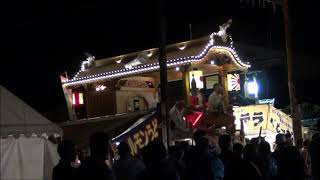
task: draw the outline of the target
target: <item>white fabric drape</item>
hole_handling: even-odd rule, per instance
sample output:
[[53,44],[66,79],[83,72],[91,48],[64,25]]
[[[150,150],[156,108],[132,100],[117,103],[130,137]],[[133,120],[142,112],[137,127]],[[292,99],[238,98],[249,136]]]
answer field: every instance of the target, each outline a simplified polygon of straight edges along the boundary
[[10,137],[5,139],[1,139],[0,144],[0,150],[1,156],[0,162],[1,166],[0,171],[0,179],[3,180],[51,180],[52,170],[54,166],[58,163],[59,157],[57,153],[57,146],[46,139],[39,137],[32,137],[28,138],[24,137],[20,137],[17,139],[13,137]]

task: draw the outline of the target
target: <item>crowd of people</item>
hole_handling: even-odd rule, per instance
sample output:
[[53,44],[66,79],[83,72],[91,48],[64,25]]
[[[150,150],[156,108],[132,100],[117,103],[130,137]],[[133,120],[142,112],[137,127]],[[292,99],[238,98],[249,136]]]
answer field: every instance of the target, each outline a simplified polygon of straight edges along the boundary
[[113,161],[111,157],[112,152],[108,135],[102,132],[95,133],[90,138],[90,157],[84,160],[80,163],[75,163],[76,155],[75,145],[69,140],[64,140],[59,143],[58,148],[58,152],[61,158],[60,161],[53,170],[53,180],[76,179],[119,180],[148,180],[152,179],[157,180],[231,180],[235,179],[270,180],[302,180],[307,179],[316,180],[320,179],[319,172],[320,138],[319,132],[313,136],[311,141],[297,141],[296,146],[283,134],[277,134],[275,141],[276,147],[272,153],[270,144],[262,138],[254,138],[247,142],[245,145],[238,141],[234,141],[230,135],[226,134],[220,135],[216,141],[202,130],[197,130],[193,135],[195,144],[191,145],[184,141],[176,142],[174,146],[166,148],[163,142],[156,140],[150,143],[141,150],[139,155],[135,157],[131,156],[129,145],[125,142],[121,142],[118,147],[119,160]]

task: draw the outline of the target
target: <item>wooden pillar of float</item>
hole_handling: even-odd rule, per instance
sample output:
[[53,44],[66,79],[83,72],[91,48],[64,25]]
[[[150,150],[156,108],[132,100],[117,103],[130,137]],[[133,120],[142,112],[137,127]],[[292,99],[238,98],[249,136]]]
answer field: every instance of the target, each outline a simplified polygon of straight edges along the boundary
[[183,88],[183,98],[186,106],[189,107],[191,103],[190,102],[190,97],[189,99],[190,93],[190,87],[189,76],[189,72],[187,68],[182,68],[182,72]]
[[227,108],[229,104],[228,91],[228,86],[227,73],[224,69],[220,71],[219,74],[220,81],[221,85],[223,88],[223,102],[224,112],[227,112]]

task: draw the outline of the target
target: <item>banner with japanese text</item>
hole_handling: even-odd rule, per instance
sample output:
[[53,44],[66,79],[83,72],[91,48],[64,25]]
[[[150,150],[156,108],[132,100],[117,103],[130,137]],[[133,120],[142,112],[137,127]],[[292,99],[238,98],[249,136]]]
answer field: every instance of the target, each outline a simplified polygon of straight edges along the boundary
[[267,129],[275,133],[284,133],[284,134],[288,132],[292,134],[293,134],[292,121],[292,120],[288,115],[277,109],[271,106],[270,109],[270,113],[269,113]]
[[275,108],[272,105],[265,104],[261,105],[254,105],[239,107],[233,107],[234,112],[236,128],[238,130],[240,130],[242,125],[244,131],[246,135],[258,135],[261,127],[263,132],[267,131],[275,133],[286,133],[288,132],[292,133],[292,119],[287,115],[281,111]]
[[261,126],[264,131],[267,127],[267,122],[269,109],[269,105],[250,105],[252,106],[235,107],[233,108],[234,112],[235,113],[233,113],[236,119],[235,121],[236,127],[237,130],[241,129],[241,125],[243,125],[244,132],[249,135],[254,134],[258,134]]
[[113,144],[113,150],[116,151],[116,145],[120,142],[125,141],[129,145],[131,152],[133,156],[137,155],[140,150],[154,140],[158,138],[160,138],[160,133],[158,129],[159,128],[158,123],[158,119],[157,119],[155,114],[151,114],[153,115],[148,115],[140,119],[134,124],[120,135],[116,137],[112,140]]

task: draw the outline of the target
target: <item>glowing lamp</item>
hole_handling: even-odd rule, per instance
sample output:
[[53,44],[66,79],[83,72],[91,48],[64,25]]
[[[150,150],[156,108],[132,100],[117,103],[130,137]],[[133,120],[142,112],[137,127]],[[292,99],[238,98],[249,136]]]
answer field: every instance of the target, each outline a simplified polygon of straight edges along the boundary
[[255,78],[253,78],[253,81],[248,82],[247,87],[248,93],[252,95],[255,95],[255,98],[257,98],[259,88]]

